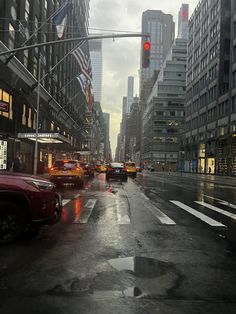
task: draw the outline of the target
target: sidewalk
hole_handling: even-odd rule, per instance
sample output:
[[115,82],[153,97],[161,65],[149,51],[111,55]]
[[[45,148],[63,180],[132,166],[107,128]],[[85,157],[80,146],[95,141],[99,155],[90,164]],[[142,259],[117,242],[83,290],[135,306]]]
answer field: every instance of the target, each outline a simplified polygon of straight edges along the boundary
[[166,171],[167,172],[158,171],[160,172],[154,171],[156,172],[151,172],[147,170],[143,170],[147,173],[152,174],[169,176],[180,177],[184,178],[185,177],[195,179],[201,181],[216,183],[223,183],[227,185],[235,185],[236,187],[236,177],[234,176],[227,176],[208,174],[192,173],[182,172],[182,174],[179,172],[171,172],[170,174]]

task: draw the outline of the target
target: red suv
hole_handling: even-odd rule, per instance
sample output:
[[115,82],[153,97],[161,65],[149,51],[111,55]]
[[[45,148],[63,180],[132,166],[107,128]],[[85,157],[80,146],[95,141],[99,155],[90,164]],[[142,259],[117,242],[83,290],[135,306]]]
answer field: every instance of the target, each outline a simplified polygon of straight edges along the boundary
[[32,227],[42,224],[53,224],[60,220],[62,209],[62,203],[61,196],[57,193],[56,193],[54,184],[42,178],[21,173],[15,173],[0,171],[0,244],[11,242],[20,236]]

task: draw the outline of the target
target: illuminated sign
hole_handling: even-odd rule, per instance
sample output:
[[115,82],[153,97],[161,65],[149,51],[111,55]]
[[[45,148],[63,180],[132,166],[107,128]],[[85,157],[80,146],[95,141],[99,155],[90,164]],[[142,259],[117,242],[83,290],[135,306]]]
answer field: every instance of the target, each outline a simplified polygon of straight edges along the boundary
[[[37,137],[37,141],[41,143],[49,144],[64,143],[70,143],[70,140],[65,137],[59,133],[38,133]],[[18,133],[18,138],[25,139],[27,139],[35,141],[36,139],[36,133]]]
[[9,103],[8,103],[1,101],[0,102],[0,111],[9,112]]

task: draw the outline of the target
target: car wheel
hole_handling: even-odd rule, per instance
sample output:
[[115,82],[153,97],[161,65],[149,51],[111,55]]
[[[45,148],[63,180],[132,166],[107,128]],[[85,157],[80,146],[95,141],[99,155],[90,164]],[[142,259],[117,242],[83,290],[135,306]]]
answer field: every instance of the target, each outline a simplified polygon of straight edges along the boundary
[[51,225],[57,223],[59,221],[60,221],[62,213],[62,210],[59,198],[57,195],[55,198],[55,208],[54,215],[50,222],[49,221],[49,225]]
[[127,177],[124,177],[123,180],[125,182],[127,182]]
[[11,202],[0,202],[0,244],[3,244],[11,242],[15,240],[22,235],[25,230],[27,225],[27,221],[26,216],[21,207]]
[[133,178],[136,178],[137,177],[137,173],[134,173],[133,176]]

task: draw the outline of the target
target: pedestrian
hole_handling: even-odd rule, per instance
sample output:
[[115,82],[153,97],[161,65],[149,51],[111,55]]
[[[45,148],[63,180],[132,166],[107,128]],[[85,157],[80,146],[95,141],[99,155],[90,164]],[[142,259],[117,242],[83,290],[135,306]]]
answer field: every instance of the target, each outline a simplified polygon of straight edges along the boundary
[[211,167],[209,167],[208,172],[209,170],[209,174],[211,174]]
[[12,168],[14,173],[15,172],[20,172],[21,170],[21,162],[19,153],[17,153],[15,159],[14,157]]
[[169,168],[169,176],[171,172],[171,168]]

